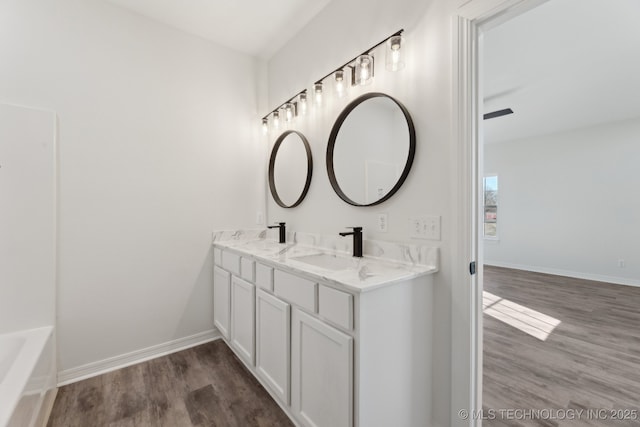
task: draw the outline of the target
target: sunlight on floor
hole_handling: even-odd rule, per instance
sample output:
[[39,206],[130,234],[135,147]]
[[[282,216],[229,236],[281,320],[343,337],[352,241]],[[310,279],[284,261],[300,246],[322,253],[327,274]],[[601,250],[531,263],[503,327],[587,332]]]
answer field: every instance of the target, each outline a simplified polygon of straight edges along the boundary
[[488,315],[520,330],[540,340],[545,341],[552,332],[562,321],[554,318],[488,292],[483,291],[483,311]]

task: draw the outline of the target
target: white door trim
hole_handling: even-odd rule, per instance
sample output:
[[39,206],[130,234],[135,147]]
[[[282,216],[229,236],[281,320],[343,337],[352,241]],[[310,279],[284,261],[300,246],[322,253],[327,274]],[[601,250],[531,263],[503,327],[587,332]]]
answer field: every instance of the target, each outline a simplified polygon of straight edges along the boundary
[[[482,94],[480,84],[480,60],[479,49],[482,31],[491,28],[543,3],[548,0],[470,0],[458,9],[453,22],[453,69],[452,131],[454,143],[453,151],[452,182],[454,189],[453,211],[457,217],[454,223],[454,234],[453,258],[459,264],[453,265],[452,290],[452,372],[450,425],[458,427],[481,426],[479,411],[482,407],[482,269],[480,228],[481,222],[480,202],[482,169],[481,158]],[[469,264],[476,261],[477,275],[470,275]]]

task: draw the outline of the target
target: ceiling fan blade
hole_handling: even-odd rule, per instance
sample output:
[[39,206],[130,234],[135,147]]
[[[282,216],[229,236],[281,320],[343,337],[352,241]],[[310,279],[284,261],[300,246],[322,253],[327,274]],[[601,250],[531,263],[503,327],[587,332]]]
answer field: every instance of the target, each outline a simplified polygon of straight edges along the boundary
[[508,109],[499,110],[492,112],[484,114],[483,117],[484,120],[500,117],[506,115],[512,114],[514,113],[512,109],[510,108],[506,108]]

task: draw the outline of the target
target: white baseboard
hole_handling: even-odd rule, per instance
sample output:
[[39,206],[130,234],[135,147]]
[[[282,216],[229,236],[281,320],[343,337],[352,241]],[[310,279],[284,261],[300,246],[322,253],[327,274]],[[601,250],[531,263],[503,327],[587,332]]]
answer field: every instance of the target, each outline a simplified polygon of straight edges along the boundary
[[89,378],[159,357],[179,351],[215,340],[222,337],[217,329],[213,329],[196,334],[131,352],[62,371],[58,373],[58,387]]
[[528,271],[555,275],[594,281],[630,286],[640,287],[640,280],[614,276],[610,276],[594,274],[551,268],[526,265],[516,264],[504,262],[485,260],[484,265],[515,269]]

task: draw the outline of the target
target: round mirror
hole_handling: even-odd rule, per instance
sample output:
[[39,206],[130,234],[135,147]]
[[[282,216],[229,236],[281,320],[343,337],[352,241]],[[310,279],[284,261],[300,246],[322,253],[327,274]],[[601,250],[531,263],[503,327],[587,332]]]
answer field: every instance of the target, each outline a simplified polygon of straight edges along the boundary
[[356,99],[343,110],[332,128],[328,144],[326,162],[327,170],[332,187],[341,199],[354,206],[373,206],[388,200],[401,186],[409,173],[415,154],[415,129],[409,113],[402,104],[390,96],[380,93],[368,93]]
[[292,208],[298,206],[307,194],[312,176],[312,158],[310,146],[304,135],[296,131],[290,130],[283,133],[276,141],[271,153],[269,167],[269,185],[272,196],[278,205],[285,208]]

